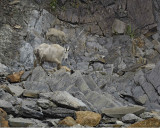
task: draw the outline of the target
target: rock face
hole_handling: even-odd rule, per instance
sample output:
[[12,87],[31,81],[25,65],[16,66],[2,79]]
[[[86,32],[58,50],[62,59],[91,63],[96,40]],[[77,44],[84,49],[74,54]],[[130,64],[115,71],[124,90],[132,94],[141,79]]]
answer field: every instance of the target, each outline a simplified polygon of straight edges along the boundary
[[[128,126],[127,122],[128,116],[127,114],[132,113],[136,115],[129,115],[131,123],[137,121],[139,114],[143,113],[140,117],[146,119],[153,117],[159,118],[158,113],[156,116],[149,111],[153,110],[156,111],[160,109],[160,102],[159,71],[160,61],[159,63],[160,20],[159,16],[160,4],[157,0],[98,0],[72,0],[68,1],[64,0],[29,0],[18,1],[20,0],[11,1],[1,0],[0,3],[0,108],[4,109],[9,114],[9,125],[16,127],[20,126],[23,127],[27,126],[40,127],[59,126],[58,122],[69,116],[72,124],[76,116],[76,110],[84,110],[96,112],[96,116],[85,117],[86,120],[81,119],[82,125],[97,126],[101,127]],[[35,58],[33,49],[44,42],[48,44],[56,43],[64,47],[70,47],[68,59],[62,61],[62,65],[63,69],[58,70],[54,69],[57,65],[50,63],[44,63],[43,68],[41,66],[33,67]],[[61,38],[57,37],[55,33],[48,38],[50,28],[53,28],[62,33]],[[148,116],[144,114],[145,108],[149,112]],[[122,123],[121,121],[123,116],[127,117]],[[73,73],[67,72],[70,68]],[[156,30],[155,20],[158,25]],[[106,123],[108,120],[111,124]],[[102,114],[102,121],[100,114]]]
[[77,111],[76,114],[76,122],[81,125],[84,126],[91,126],[89,127],[97,126],[99,123],[101,119],[101,115],[100,114],[88,111]]
[[[148,0],[136,1],[138,0],[130,1],[125,0],[123,1],[119,0],[115,2],[114,0],[110,0],[92,1],[83,1],[79,0],[75,2],[73,1],[72,0],[70,6],[69,3],[62,0],[60,0],[57,6],[63,7],[61,8],[63,9],[57,8],[55,9],[56,11],[57,16],[64,21],[65,21],[73,23],[85,24],[87,25],[83,25],[87,31],[89,31],[92,33],[100,35],[106,35],[106,34],[111,32],[111,27],[115,17],[123,19],[126,23],[130,23],[135,25],[137,29],[138,28],[142,28],[141,29],[147,26],[151,27],[152,28],[155,23],[152,6],[152,0]],[[129,21],[125,19],[127,18],[132,22],[127,22]],[[65,11],[61,11],[64,9],[65,7]],[[145,23],[143,22],[146,21]]]

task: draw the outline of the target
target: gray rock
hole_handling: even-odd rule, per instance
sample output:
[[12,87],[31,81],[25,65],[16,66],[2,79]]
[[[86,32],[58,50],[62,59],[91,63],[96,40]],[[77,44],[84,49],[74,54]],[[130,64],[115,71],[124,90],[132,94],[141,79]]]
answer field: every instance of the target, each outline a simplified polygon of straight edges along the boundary
[[8,67],[1,63],[0,64],[0,72],[4,72],[8,70]]
[[33,50],[32,46],[28,43],[27,42],[23,42],[23,44],[24,44],[20,50],[20,62],[27,66],[33,66],[34,60],[33,54]]
[[99,63],[94,63],[93,66],[93,70],[96,71],[103,71],[104,69],[104,68],[103,64]]
[[83,75],[83,78],[90,89],[90,90],[94,91],[97,90],[95,91],[100,91],[99,87],[97,85],[93,79],[90,75]]
[[141,37],[144,41],[145,42],[145,46],[149,49],[152,49],[154,46],[154,44],[144,36],[142,34]]
[[52,102],[46,99],[39,99],[37,102],[38,106],[43,107],[41,108],[46,109],[50,107],[57,107],[56,104],[55,104]]
[[54,16],[44,9],[43,8],[42,12],[40,12],[37,10],[33,10],[31,15],[30,18],[28,25],[28,31],[34,30],[35,31],[40,35],[40,34],[44,34],[42,33],[46,31],[51,27],[51,25],[53,22],[55,18]]
[[49,87],[45,81],[40,81],[42,82],[38,81],[40,82],[34,81],[26,81],[24,85],[25,89],[28,90],[33,90],[31,92],[35,94],[35,93],[40,92],[50,92],[51,91]]
[[65,106],[69,108],[73,108],[79,110],[86,110],[87,108],[87,106],[80,100],[72,96],[72,95],[65,91],[57,91],[53,92],[51,97],[50,97],[52,101],[60,105],[61,106]]
[[0,100],[0,108],[4,109],[6,112],[10,113],[14,112],[15,109],[11,103],[4,100]]
[[98,112],[98,110],[87,100],[85,95],[81,92],[77,91],[76,93],[76,91],[72,93],[73,96],[79,99],[84,103],[87,105],[87,109],[91,111]]
[[24,90],[23,95],[25,97],[34,98],[38,98],[39,96],[39,91],[33,90]]
[[126,114],[126,115],[122,117],[122,121],[125,123],[134,123],[138,121],[142,121],[143,120],[134,114],[128,113],[130,114]]
[[80,62],[78,63],[77,64],[77,70],[84,70],[82,71],[88,70],[89,62]]
[[148,101],[148,97],[145,93],[144,95],[138,97],[137,100],[143,105]]
[[31,77],[28,77],[30,78],[26,80],[29,81],[39,81],[37,82],[42,81],[47,77],[46,71],[45,73],[44,69],[40,66],[37,66],[37,67],[33,69]]
[[64,119],[64,118],[69,116],[75,118],[75,111],[70,109],[57,107],[58,108],[52,108],[44,110],[42,110],[42,111],[44,115],[44,117],[48,117],[54,119],[58,119],[56,118],[60,119]]
[[152,35],[152,37],[154,40],[158,40],[160,36],[159,33],[156,33]]
[[38,109],[39,110],[37,106],[36,105],[36,100],[32,99],[21,99],[21,105],[25,107],[27,107],[33,109]]
[[13,85],[10,85],[8,86],[10,90],[14,93],[15,93],[15,95],[19,97],[23,92],[24,90],[22,87]]
[[103,117],[101,121],[106,124],[115,124],[118,119],[116,118],[110,118],[106,117],[108,118]]
[[49,126],[53,127],[51,126],[57,127],[60,120],[61,119],[48,119],[44,122],[46,122],[50,125]]
[[139,117],[143,119],[147,119],[155,117],[154,116],[154,114],[149,112],[145,112],[139,115]]
[[19,56],[15,54],[17,53],[14,51],[19,51],[19,43],[20,45],[18,38],[18,36],[16,36],[15,32],[12,28],[11,26],[6,23],[5,24],[1,26],[0,31],[0,47],[1,45],[0,50],[1,51],[0,58],[0,63],[2,63],[7,66],[7,65],[11,65],[12,64],[14,59],[17,59],[15,58]]
[[141,86],[148,97],[148,99],[152,102],[156,102],[156,101],[158,98],[158,94],[157,94],[155,89],[153,85],[147,82],[145,82],[145,83],[141,85]]
[[43,113],[42,113],[40,108],[39,111],[35,110],[23,105],[24,106],[20,107],[18,115],[19,114],[21,116],[31,118],[43,119]]
[[125,33],[126,29],[126,27],[127,25],[123,22],[117,19],[115,19],[112,26],[112,33],[116,33],[121,34]]
[[21,81],[26,81],[28,78],[32,73],[32,71],[25,71],[21,77]]
[[97,92],[93,91],[89,91],[87,95],[86,94],[86,99],[95,107],[100,111],[101,111],[101,110],[104,106],[109,107],[118,107],[122,105],[118,104],[118,102],[116,102],[116,100],[112,97],[108,97],[102,94],[100,94]]
[[127,114],[132,113],[138,115],[144,112],[145,108],[146,107],[138,106],[130,106],[126,107],[121,107],[107,108],[102,109],[102,113],[108,116],[113,117],[119,118],[122,117]]
[[33,126],[34,122],[30,119],[25,119],[20,117],[18,118],[11,118],[8,120],[10,128],[11,127],[29,127]]
[[160,63],[159,61],[156,65],[156,66],[152,71],[151,73],[147,75],[147,79],[150,83],[151,81],[151,83],[154,87],[156,90],[158,88],[160,81],[159,77],[158,76],[160,75],[159,71]]

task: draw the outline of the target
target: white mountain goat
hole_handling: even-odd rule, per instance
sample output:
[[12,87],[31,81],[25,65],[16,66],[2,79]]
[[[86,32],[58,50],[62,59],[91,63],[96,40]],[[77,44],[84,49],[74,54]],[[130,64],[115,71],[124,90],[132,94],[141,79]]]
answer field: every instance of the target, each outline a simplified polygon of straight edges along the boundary
[[49,28],[46,34],[47,39],[48,38],[51,36],[52,36],[56,38],[56,40],[61,40],[59,41],[63,42],[61,41],[66,42],[67,37],[65,33],[62,31],[54,28],[50,28],[50,30]]
[[37,62],[40,66],[42,66],[44,62],[50,62],[55,63],[57,64],[57,68],[58,70],[62,67],[64,67],[60,64],[62,63],[62,59],[68,59],[69,47],[68,48],[64,48],[58,44],[53,44],[49,45],[49,44],[44,43],[40,45],[36,48],[35,47],[34,53],[36,57],[36,61],[38,61],[33,65],[36,66],[37,66]]

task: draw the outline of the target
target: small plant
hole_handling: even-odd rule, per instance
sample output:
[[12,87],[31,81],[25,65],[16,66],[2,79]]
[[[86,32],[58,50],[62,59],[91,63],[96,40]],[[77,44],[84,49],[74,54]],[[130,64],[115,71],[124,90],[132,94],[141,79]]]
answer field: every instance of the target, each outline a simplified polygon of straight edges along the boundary
[[50,4],[50,6],[53,7],[51,8],[55,10],[57,6],[57,0],[52,0]]
[[131,25],[127,25],[126,32],[126,34],[130,36],[132,40],[135,36],[135,33],[133,29],[132,31]]

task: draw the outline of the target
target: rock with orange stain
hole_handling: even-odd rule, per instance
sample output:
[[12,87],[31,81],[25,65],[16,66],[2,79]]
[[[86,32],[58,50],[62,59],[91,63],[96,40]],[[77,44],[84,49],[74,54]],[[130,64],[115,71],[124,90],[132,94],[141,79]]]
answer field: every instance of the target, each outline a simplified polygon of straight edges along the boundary
[[67,72],[71,72],[71,68],[70,70],[67,66],[61,66],[61,69],[65,69]]
[[19,71],[21,72],[17,72],[7,76],[6,78],[10,83],[14,83],[22,81],[21,80],[21,76],[23,75],[24,71]]
[[7,114],[4,110],[0,108],[0,127],[9,127],[7,119]]
[[155,118],[149,118],[151,119],[144,120],[133,124],[128,127],[129,128],[142,127],[160,127],[160,120]]
[[73,126],[77,124],[75,120],[71,117],[66,117],[66,118],[60,121],[59,124],[59,125],[68,126]]
[[91,126],[89,127],[97,126],[99,123],[101,119],[101,115],[97,113],[89,111],[77,111],[76,114],[76,120],[77,124],[79,124],[83,126]]

